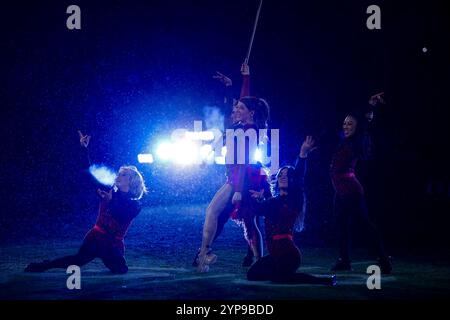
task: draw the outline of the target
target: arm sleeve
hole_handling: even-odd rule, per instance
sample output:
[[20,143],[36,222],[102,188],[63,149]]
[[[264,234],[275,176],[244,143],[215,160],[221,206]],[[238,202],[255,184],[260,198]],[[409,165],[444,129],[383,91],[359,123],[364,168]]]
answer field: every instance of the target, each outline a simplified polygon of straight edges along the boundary
[[303,190],[304,186],[304,179],[307,167],[306,164],[306,158],[302,158],[298,155],[297,157],[294,168],[295,168],[295,173],[296,189],[301,190]]
[[241,91],[240,94],[240,98],[247,96],[250,96],[250,76],[248,75],[243,75]]
[[91,165],[92,164],[91,161],[90,151],[88,147],[81,147],[81,164],[83,169],[88,169]]
[[[230,117],[232,111],[233,103],[233,91],[232,93],[233,87],[231,86],[225,86],[222,90],[223,96],[223,100],[219,103],[218,103],[220,111],[224,116],[223,130],[227,130],[226,129],[231,127],[232,125]],[[225,138],[224,136],[224,140],[225,142]]]
[[223,88],[223,93],[224,97],[223,104],[224,108],[228,109],[229,111],[233,104],[233,86],[231,85],[229,86],[225,86],[224,90]]
[[85,177],[86,185],[87,188],[91,190],[91,189],[98,190],[96,189],[109,190],[110,188],[111,187],[106,187],[97,181],[94,176],[90,173],[90,168],[92,164],[90,152],[89,148],[81,147],[80,155],[81,159],[80,160],[81,171]]

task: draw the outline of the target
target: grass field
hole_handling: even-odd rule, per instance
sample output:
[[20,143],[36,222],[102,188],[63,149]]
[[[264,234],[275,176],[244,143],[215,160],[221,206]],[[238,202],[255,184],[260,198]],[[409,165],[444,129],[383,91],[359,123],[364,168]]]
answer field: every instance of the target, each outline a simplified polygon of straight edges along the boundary
[[[81,281],[81,290],[67,290],[66,285],[67,275],[65,270],[59,269],[37,274],[24,273],[23,268],[32,261],[75,253],[85,233],[95,218],[79,221],[47,223],[47,227],[33,227],[32,223],[17,229],[16,240],[5,241],[1,246],[0,261],[0,299],[113,299],[188,300],[205,299],[236,300],[295,299],[392,299],[443,298],[450,296],[450,265],[448,260],[437,258],[439,254],[421,256],[413,255],[406,250],[394,256],[394,274],[381,278],[381,290],[369,290],[366,285],[367,276],[366,268],[374,262],[363,250],[355,250],[353,257],[355,271],[337,274],[338,284],[335,288],[315,285],[280,285],[267,282],[256,283],[247,281],[245,276],[246,270],[241,264],[246,248],[241,229],[230,221],[213,248],[220,258],[207,274],[198,274],[191,265],[194,254],[199,246],[205,206],[193,206],[180,206],[145,208],[132,225],[126,239],[126,257],[130,269],[127,275],[112,275],[102,264],[100,260],[96,260],[82,268]],[[316,274],[329,274],[328,270],[335,258],[336,250],[332,248],[308,248],[302,248],[303,262],[300,271]]]

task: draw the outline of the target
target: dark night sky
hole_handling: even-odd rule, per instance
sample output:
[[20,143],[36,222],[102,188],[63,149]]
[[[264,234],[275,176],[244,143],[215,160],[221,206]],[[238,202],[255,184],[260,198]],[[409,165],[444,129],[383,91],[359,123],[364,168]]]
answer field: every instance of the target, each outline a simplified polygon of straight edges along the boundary
[[[181,126],[192,126],[193,120],[202,118],[202,109],[220,98],[219,85],[210,77],[217,69],[233,78],[237,92],[240,81],[239,68],[245,56],[258,1],[128,1],[17,1],[2,8],[1,29],[1,44],[3,124],[0,131],[2,138],[2,161],[3,201],[15,212],[27,211],[27,206],[43,202],[42,209],[61,191],[72,192],[76,190],[77,128],[93,134],[95,155],[114,167],[136,161],[136,154],[144,150],[152,139]],[[253,94],[266,98],[272,109],[272,128],[281,128],[281,158],[288,162],[294,155],[303,136],[309,133],[323,136],[323,145],[332,144],[345,112],[364,104],[370,94],[384,89],[388,103],[380,113],[384,139],[380,159],[391,179],[386,189],[392,199],[401,199],[397,207],[412,208],[414,203],[405,207],[403,201],[413,194],[424,195],[427,181],[439,179],[448,185],[448,157],[443,154],[448,138],[445,110],[448,106],[449,44],[448,19],[442,1],[271,1],[265,0],[250,62]],[[82,31],[70,31],[65,27],[66,9],[69,4],[79,4],[82,12]],[[382,30],[371,31],[366,28],[366,7],[372,4],[380,5],[382,12]],[[319,158],[316,170],[327,170],[328,153],[324,152]],[[158,170],[143,169],[151,181],[158,181]]]

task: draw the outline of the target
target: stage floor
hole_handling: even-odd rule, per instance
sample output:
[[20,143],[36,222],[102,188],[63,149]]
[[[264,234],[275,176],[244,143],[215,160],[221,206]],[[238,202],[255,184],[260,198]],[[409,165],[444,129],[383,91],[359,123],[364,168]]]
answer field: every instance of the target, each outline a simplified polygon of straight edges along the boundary
[[[338,284],[335,288],[316,285],[282,285],[265,282],[248,282],[245,277],[246,269],[240,266],[246,251],[246,245],[240,227],[229,221],[214,247],[219,259],[206,274],[198,274],[190,264],[200,244],[205,205],[145,208],[132,225],[126,240],[126,257],[130,271],[125,275],[112,275],[98,259],[81,268],[81,290],[69,290],[66,286],[67,275],[65,270],[60,269],[34,274],[22,272],[28,262],[75,253],[86,231],[95,219],[95,215],[82,221],[73,221],[73,215],[70,223],[63,223],[64,218],[49,224],[47,229],[30,227],[16,230],[16,239],[2,242],[0,256],[0,299],[52,299],[77,299],[138,300],[142,299],[159,300],[185,300],[208,299],[220,300],[315,299],[393,299],[442,298],[450,296],[450,264],[434,253],[432,257],[408,254],[408,249],[394,257],[394,274],[381,277],[381,290],[369,290],[366,285],[367,277],[366,268],[375,262],[360,250],[353,252],[354,272],[337,273]],[[308,248],[302,248],[303,264],[299,271],[320,275],[329,274],[328,270],[335,258],[336,250],[331,248]]]

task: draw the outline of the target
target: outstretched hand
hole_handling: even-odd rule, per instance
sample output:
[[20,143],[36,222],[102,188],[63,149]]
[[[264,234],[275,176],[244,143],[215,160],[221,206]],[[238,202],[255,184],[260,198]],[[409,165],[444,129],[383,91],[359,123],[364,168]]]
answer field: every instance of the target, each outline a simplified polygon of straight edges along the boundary
[[232,204],[234,205],[241,202],[242,200],[242,196],[241,192],[234,192],[232,199]]
[[243,63],[241,67],[241,71],[240,69],[242,75],[250,75],[249,67],[248,64],[244,63]]
[[315,141],[312,136],[306,136],[306,137],[301,147],[300,153],[300,157],[302,158],[306,158],[310,152],[315,151],[313,150],[317,149],[317,146],[315,146]]
[[216,71],[216,75],[213,75],[213,78],[218,80],[224,84],[226,86],[231,86],[232,84],[232,80],[223,74],[218,71]]
[[80,139],[80,143],[82,147],[87,148],[89,144],[91,136],[87,135],[83,135],[79,129],[78,131]]
[[258,200],[263,200],[264,198],[264,189],[259,190],[261,191],[249,190],[250,194],[251,192],[251,197]]
[[380,92],[370,97],[369,102],[370,105],[375,106],[380,103],[381,104],[385,104],[384,97],[383,99],[384,92]]

